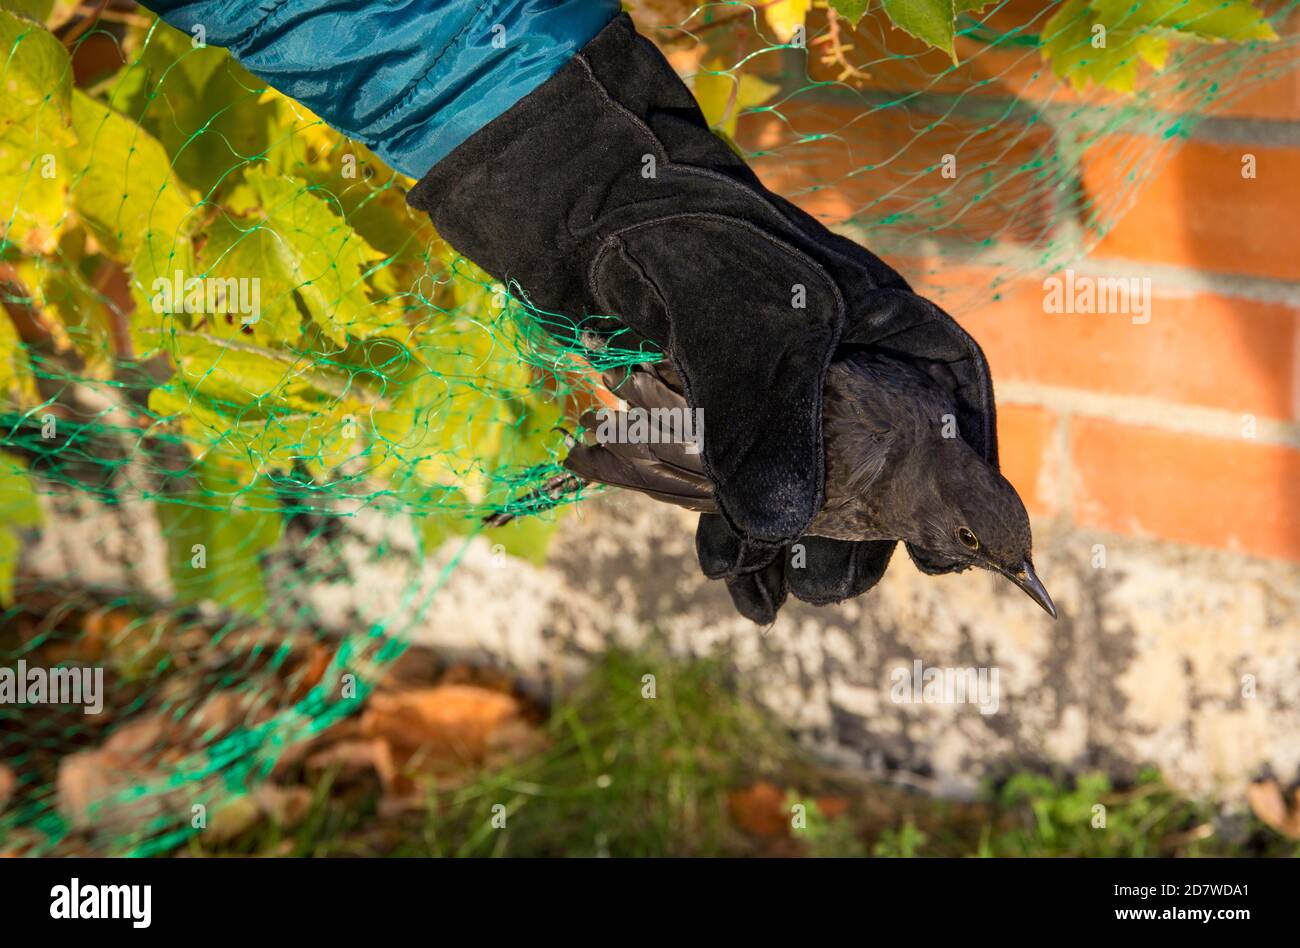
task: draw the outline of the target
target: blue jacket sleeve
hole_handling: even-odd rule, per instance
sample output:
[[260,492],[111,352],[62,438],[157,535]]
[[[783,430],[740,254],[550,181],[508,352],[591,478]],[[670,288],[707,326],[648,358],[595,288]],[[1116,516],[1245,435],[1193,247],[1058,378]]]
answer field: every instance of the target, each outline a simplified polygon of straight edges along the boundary
[[189,34],[202,25],[208,45],[227,47],[243,66],[353,139],[363,142],[393,167],[417,179],[471,135],[551,77],[619,11],[619,0],[144,0],[165,21]]

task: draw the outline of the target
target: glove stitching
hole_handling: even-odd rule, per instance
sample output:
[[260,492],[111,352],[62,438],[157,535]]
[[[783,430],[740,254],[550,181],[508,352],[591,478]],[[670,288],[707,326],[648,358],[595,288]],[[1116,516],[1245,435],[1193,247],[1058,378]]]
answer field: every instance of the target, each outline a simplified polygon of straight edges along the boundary
[[[627,259],[636,263],[639,279],[650,287],[654,287],[643,267],[627,248],[623,235],[639,230],[681,220],[696,219],[709,220],[728,226],[738,226],[751,232],[805,266],[830,289],[836,318],[831,325],[831,340],[821,373],[822,385],[837,344],[845,316],[846,305],[838,285],[818,262],[800,249],[740,218],[704,212],[691,212],[681,214],[667,215],[627,226],[609,235],[594,255],[588,270],[588,289],[603,308],[612,313],[616,309],[601,288],[598,273],[600,263],[604,260],[609,249],[617,243]],[[814,517],[824,503],[825,462],[819,397],[814,419],[815,439],[817,444],[815,477],[818,484],[814,498]],[[663,305],[664,312],[670,315],[668,348],[670,359],[681,377],[689,402],[694,405],[688,375],[671,355],[675,333],[669,308],[655,287],[655,294]],[[749,539],[748,534],[737,525],[718,492],[715,496],[718,509],[733,532],[745,539]],[[706,452],[701,452],[701,462],[706,474],[715,485],[720,483],[713,470]]]
[[[706,168],[676,163],[668,153],[667,148],[646,122],[629,108],[614,97],[595,72],[587,57],[579,53],[575,57],[589,81],[597,90],[602,99],[640,130],[643,136],[650,139],[659,154],[659,159],[670,169],[719,182],[749,199],[775,212],[777,216],[802,239],[812,239],[796,223],[781,210],[780,206],[771,202],[752,187],[746,186],[725,174]],[[832,248],[818,245],[821,250],[866,275],[872,286],[879,290],[892,289],[892,287],[880,287],[871,277],[871,273],[867,266]],[[975,364],[975,371],[980,379],[980,407],[986,417],[993,406],[989,401],[988,377],[979,358],[971,359]],[[984,457],[989,458],[996,454],[994,435],[988,432],[992,425],[984,425]],[[973,356],[978,354],[978,350],[971,342],[970,336],[957,324],[957,320],[952,320],[957,327]],[[841,321],[849,315],[841,308]],[[836,346],[839,342],[840,332],[836,332]],[[839,294],[839,286],[836,285],[836,293]]]
[[[601,289],[596,274],[596,266],[605,256],[607,250],[616,245],[630,264],[635,276],[653,298],[658,300],[666,317],[671,312],[666,300],[646,272],[644,266],[629,249],[621,234],[633,228],[627,228],[609,236],[594,255],[593,263],[588,272],[589,288],[595,298],[609,311],[613,310]],[[691,394],[691,383],[688,375],[673,354],[676,331],[671,318],[668,318],[669,336],[665,346],[665,354],[680,378],[688,404],[694,404]],[[729,528],[739,535],[743,536],[724,509],[720,496],[715,490],[715,501]],[[701,450],[700,461],[707,477],[716,485],[718,481],[705,453]]]
[[[653,130],[643,119],[616,99],[596,74],[587,57],[580,52],[573,59],[582,66],[586,78],[595,87],[602,99],[628,120],[652,142],[662,163],[669,169],[706,178],[721,183],[751,202],[756,202],[773,213],[799,238],[809,239],[808,235],[774,203],[753,187],[742,183],[725,174],[705,168],[673,161],[666,147]],[[834,251],[827,251],[857,268],[867,272],[860,264]]]
[[[801,239],[812,239],[779,205],[769,200],[758,191],[735,180],[729,176],[709,169],[673,162],[663,143],[645,121],[617,100],[597,76],[588,58],[581,53],[574,57],[581,65],[587,78],[596,88],[603,99],[626,117],[652,141],[662,161],[668,168],[718,181],[775,212]],[[972,358],[979,382],[980,411],[986,420],[995,409],[989,380],[980,349],[956,321],[950,318]],[[820,245],[819,249],[866,275],[875,289],[892,289],[878,286],[865,265],[833,247]],[[996,426],[985,424],[986,459],[997,468]],[[628,39],[630,44],[639,41],[649,43],[633,33]],[[841,310],[842,321],[848,314]],[[836,345],[840,334],[837,330]],[[627,26],[631,28],[630,17]]]
[[[757,202],[784,223],[796,239],[809,239],[780,209],[756,190],[720,173],[673,161],[663,143],[645,121],[616,99],[600,80],[587,56],[579,52],[574,58],[599,96],[648,140],[667,169],[694,175],[718,182],[752,202]],[[746,221],[721,215],[695,214],[675,217],[693,216],[740,224],[788,253],[801,257],[833,291],[835,321],[831,328],[831,338],[820,373],[822,388],[847,318],[847,309],[840,287],[823,266],[806,253]],[[815,479],[818,485],[814,497],[814,517],[824,501],[825,464],[821,420],[821,393],[819,389],[813,420],[817,446]],[[605,244],[598,250],[588,270],[588,288],[607,310],[613,311],[595,279],[597,265],[604,256]],[[739,529],[719,496],[717,500],[718,508],[730,527],[743,537],[746,533]],[[666,217],[623,229],[610,236],[619,236],[638,227],[670,219]],[[718,483],[706,457],[701,459],[706,472],[714,484]],[[683,374],[683,384],[689,385]]]
[[[817,243],[819,249],[865,276],[873,288],[879,288],[868,267],[848,254],[830,246],[819,243],[814,237],[805,231],[800,221],[788,213],[780,202],[785,199],[771,200],[777,196],[761,193],[766,190],[759,181],[760,191],[725,174],[710,169],[677,163],[672,160],[666,147],[645,121],[617,100],[596,74],[587,56],[579,52],[574,58],[582,67],[588,80],[595,86],[602,98],[639,128],[657,147],[661,159],[669,168],[715,180],[739,192],[742,196],[775,212],[797,237]],[[625,28],[629,33],[624,44],[630,46],[639,42],[649,46],[658,54],[658,50],[647,40],[636,33],[630,17],[625,12],[618,17],[625,21]]]

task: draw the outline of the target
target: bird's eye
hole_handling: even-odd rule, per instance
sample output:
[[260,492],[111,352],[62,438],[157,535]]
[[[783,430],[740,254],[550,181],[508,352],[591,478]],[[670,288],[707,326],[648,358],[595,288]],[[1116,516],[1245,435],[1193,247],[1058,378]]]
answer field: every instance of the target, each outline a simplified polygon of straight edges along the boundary
[[957,537],[962,544],[972,551],[979,549],[979,540],[971,530],[964,526],[958,528],[956,532]]

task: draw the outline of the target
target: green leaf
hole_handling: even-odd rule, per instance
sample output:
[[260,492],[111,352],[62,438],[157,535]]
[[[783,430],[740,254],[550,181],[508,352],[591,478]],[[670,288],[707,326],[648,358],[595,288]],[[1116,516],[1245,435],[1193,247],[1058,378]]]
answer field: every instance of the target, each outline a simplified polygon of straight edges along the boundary
[[260,556],[275,545],[282,532],[283,518],[276,508],[274,493],[261,480],[247,486],[244,474],[208,460],[197,463],[182,491],[173,491],[168,501],[156,505],[170,553],[170,574],[180,602],[209,600],[246,615],[258,615],[264,608],[267,600]]
[[5,55],[0,68],[0,203],[0,235],[27,253],[50,253],[55,248],[66,219],[68,174],[63,162],[63,150],[74,141],[71,123],[72,72],[68,55],[60,42],[42,27],[7,10],[0,10],[0,50]]
[[47,313],[56,315],[59,324],[85,360],[87,373],[107,368],[111,347],[107,317],[110,301],[93,287],[94,262],[82,254],[85,232],[75,228],[65,232],[55,255],[32,258],[30,271],[19,267],[23,282],[38,296],[40,308]]
[[[1126,93],[1134,91],[1139,63],[1144,61],[1156,69],[1163,68],[1168,52],[1168,39],[1157,31],[1144,28],[1133,30],[1113,28],[1102,34],[1093,31],[1099,20],[1089,6],[1089,0],[1069,0],[1048,22],[1043,30],[1043,54],[1058,77],[1067,78],[1080,92],[1091,82],[1114,91]],[[1106,46],[1095,45],[1105,35]]]
[[[349,334],[361,339],[385,329],[391,322],[369,302],[364,274],[383,255],[375,250],[338,215],[322,195],[295,179],[273,176],[260,169],[249,173],[244,184],[231,194],[228,213],[211,224],[199,261],[205,278],[259,279],[260,313],[251,328],[259,339],[290,343],[300,338],[304,313],[339,347],[346,346]],[[227,334],[239,331],[240,319],[213,320],[214,331]]]
[[1172,39],[1217,40],[1275,39],[1276,35],[1261,13],[1246,0],[1119,0],[1068,0],[1047,23],[1042,34],[1042,53],[1058,77],[1066,78],[1081,92],[1091,82],[1114,91],[1128,93],[1135,89],[1139,64],[1145,62],[1157,71],[1164,68]]
[[78,142],[67,154],[73,165],[71,191],[75,209],[107,251],[122,259],[131,259],[143,243],[156,234],[171,238],[191,226],[195,197],[172,172],[170,160],[161,145],[134,122],[75,89],[71,109]]
[[4,0],[3,8],[42,23],[51,29],[56,28],[71,18],[79,3],[79,0]]
[[24,462],[11,455],[0,453],[0,605],[7,606],[13,603],[13,580],[21,550],[21,537],[18,528],[39,526],[44,518]]
[[288,352],[264,349],[240,339],[218,339],[180,329],[166,335],[164,347],[179,370],[170,382],[151,391],[148,406],[170,427],[176,427],[195,454],[216,456],[257,469],[288,469],[300,463],[315,475],[329,471],[365,450],[364,422],[375,403],[374,397],[342,372]]
[[21,394],[25,388],[32,387],[27,351],[22,345],[10,319],[5,316],[0,316],[0,404],[16,405],[21,403]]
[[1253,39],[1276,40],[1277,35],[1262,13],[1247,0],[1130,0],[1093,0],[1092,8],[1100,22],[1111,28],[1134,30],[1143,27],[1161,28],[1195,36],[1202,39],[1240,41]]
[[953,0],[883,0],[884,9],[894,24],[914,37],[946,52],[956,62],[956,56],[953,44],[955,12]]
[[274,353],[189,333],[177,333],[170,350],[178,369],[178,378],[188,392],[202,397],[214,408],[232,418],[265,417],[269,414],[308,411],[318,408],[325,399],[312,383],[312,361],[307,358],[280,357]]
[[176,174],[205,197],[237,184],[250,161],[258,161],[272,143],[285,134],[274,105],[264,97],[265,83],[244,70],[225,50],[214,47],[195,47],[190,36],[159,21],[152,28],[131,32],[125,46],[136,54],[113,87],[108,99],[115,108],[134,119],[160,141],[175,161]]
[[193,244],[188,234],[153,231],[145,235],[131,261],[131,291],[135,304],[135,310],[130,321],[130,327],[138,358],[148,358],[167,342],[171,332],[177,328],[189,329],[193,323],[188,313],[169,314],[161,311],[160,280],[170,282],[174,287],[178,272],[182,282],[197,273]]
[[847,19],[855,27],[867,11],[870,5],[870,0],[830,0],[830,6],[840,15]]
[[[893,23],[914,37],[948,53],[955,63],[957,59],[954,43],[956,31],[955,22],[958,15],[981,11],[994,0],[882,0],[884,9]],[[870,0],[831,0],[831,6],[855,26],[870,7]]]
[[54,0],[4,0],[3,7],[0,12],[18,14],[27,18],[43,23],[46,17],[52,12],[54,5]]

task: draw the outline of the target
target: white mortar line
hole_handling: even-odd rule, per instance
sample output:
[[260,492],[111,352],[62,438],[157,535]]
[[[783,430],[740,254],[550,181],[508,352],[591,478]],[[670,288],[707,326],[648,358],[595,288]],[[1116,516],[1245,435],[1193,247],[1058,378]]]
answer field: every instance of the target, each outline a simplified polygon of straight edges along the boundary
[[[905,276],[909,276],[907,262],[918,261],[926,268],[950,265],[1010,274],[1007,287],[1019,282],[1040,282],[1048,276],[1068,268],[1081,275],[1151,277],[1154,291],[1165,297],[1183,297],[1204,294],[1300,308],[1300,282],[1276,278],[1218,272],[1186,266],[1131,259],[1061,253],[1048,268],[1042,267],[1042,249],[1003,244],[973,251],[964,245],[951,245],[927,236],[901,255],[886,248],[873,248],[895,265],[900,264]],[[870,236],[851,223],[830,228],[851,239],[871,247]],[[1071,235],[1078,227],[1063,226],[1056,236],[1062,248],[1081,245],[1082,234]],[[911,273],[912,281],[923,286],[924,280]]]
[[1254,413],[1177,404],[1141,396],[1119,395],[1024,382],[997,382],[996,395],[999,404],[1041,406],[1061,414],[1095,418],[1131,425],[1229,440],[1280,445],[1300,450],[1300,423],[1255,416],[1255,438],[1243,438],[1243,421]]

